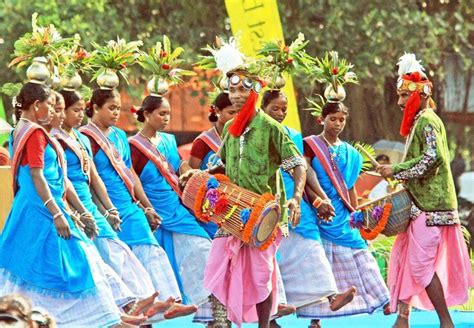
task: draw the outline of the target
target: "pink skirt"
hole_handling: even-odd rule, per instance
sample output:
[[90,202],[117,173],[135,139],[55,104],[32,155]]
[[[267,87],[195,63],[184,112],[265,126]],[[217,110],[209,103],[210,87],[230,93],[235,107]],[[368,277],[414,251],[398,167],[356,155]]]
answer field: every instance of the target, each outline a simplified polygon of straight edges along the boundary
[[417,308],[427,310],[433,310],[434,308],[425,290],[436,272],[442,284],[446,302],[448,306],[459,305],[468,301],[468,288],[474,286],[474,279],[466,245],[459,225],[447,226],[426,226],[426,216],[424,212],[415,220],[411,222],[406,232],[398,235],[392,250],[390,258],[388,276],[388,286],[390,291],[391,305],[392,312],[396,312],[398,300]]
[[[205,271],[204,283],[206,288],[227,308],[227,318],[239,326],[244,322],[254,322],[258,321],[256,309],[256,304],[263,302],[272,292],[272,315],[277,313],[277,265],[275,256],[278,242],[274,243],[264,251],[244,245],[236,237],[218,237],[213,240]],[[279,235],[278,241],[282,238]]]

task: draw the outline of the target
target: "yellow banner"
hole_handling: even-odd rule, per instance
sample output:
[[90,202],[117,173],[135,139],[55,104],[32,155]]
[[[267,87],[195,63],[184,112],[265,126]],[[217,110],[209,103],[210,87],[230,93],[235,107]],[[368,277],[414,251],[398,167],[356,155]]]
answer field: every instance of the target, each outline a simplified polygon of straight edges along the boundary
[[[232,31],[234,36],[239,35],[241,51],[248,56],[255,56],[258,50],[261,48],[262,42],[276,40],[280,40],[284,41],[283,31],[278,10],[277,0],[225,0],[227,11],[229,15]],[[286,86],[282,89],[288,99],[288,113],[283,123],[288,126],[301,132],[301,130],[293,84],[291,77],[286,76]]]

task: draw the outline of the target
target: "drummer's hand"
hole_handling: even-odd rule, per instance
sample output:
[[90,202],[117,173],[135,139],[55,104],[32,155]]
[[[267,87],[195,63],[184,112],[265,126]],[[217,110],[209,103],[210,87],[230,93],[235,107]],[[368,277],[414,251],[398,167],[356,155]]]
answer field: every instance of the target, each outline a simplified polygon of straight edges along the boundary
[[380,174],[385,178],[393,178],[393,170],[391,165],[380,165],[376,167],[376,172]]
[[147,218],[152,231],[154,231],[158,229],[161,223],[161,219],[154,209],[152,208],[146,208],[145,210],[145,214]]
[[300,203],[297,199],[293,198],[290,198],[285,205],[286,209],[287,207],[289,211],[289,222],[293,225],[291,226],[295,227],[299,224],[301,212],[300,211]]
[[64,215],[62,215],[53,220],[57,231],[58,236],[67,240],[70,238],[71,233],[70,229],[69,224]]
[[318,210],[318,219],[327,222],[332,222],[332,218],[335,216],[335,210],[331,203],[332,202],[328,199],[324,199],[323,201],[317,210]]
[[201,172],[201,170],[195,169],[191,169],[183,173],[179,178],[179,184],[181,188],[184,188],[190,178],[195,174],[199,172]]

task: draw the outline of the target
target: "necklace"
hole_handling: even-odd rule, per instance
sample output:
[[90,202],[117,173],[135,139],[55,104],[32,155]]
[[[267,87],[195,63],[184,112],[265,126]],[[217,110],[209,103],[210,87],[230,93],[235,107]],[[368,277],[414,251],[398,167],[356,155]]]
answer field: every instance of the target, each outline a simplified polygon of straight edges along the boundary
[[[327,144],[331,162],[334,169],[338,168],[337,167],[336,164],[339,159],[340,155],[340,151],[339,150],[342,143],[340,141],[338,137],[335,143],[330,143],[324,135],[325,134],[321,134],[322,137],[326,144]],[[336,145],[337,143],[337,147]]]

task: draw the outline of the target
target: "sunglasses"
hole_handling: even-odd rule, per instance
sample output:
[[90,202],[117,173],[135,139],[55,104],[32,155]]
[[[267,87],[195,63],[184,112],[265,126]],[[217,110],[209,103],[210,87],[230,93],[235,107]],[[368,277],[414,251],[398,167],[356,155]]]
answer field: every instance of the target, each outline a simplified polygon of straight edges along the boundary
[[252,90],[252,89],[257,93],[261,92],[262,87],[262,83],[259,81],[257,81],[243,75],[238,75],[236,74],[231,76],[228,80],[228,84],[234,86],[238,85],[241,81],[243,86],[243,87],[247,89],[248,90]]

